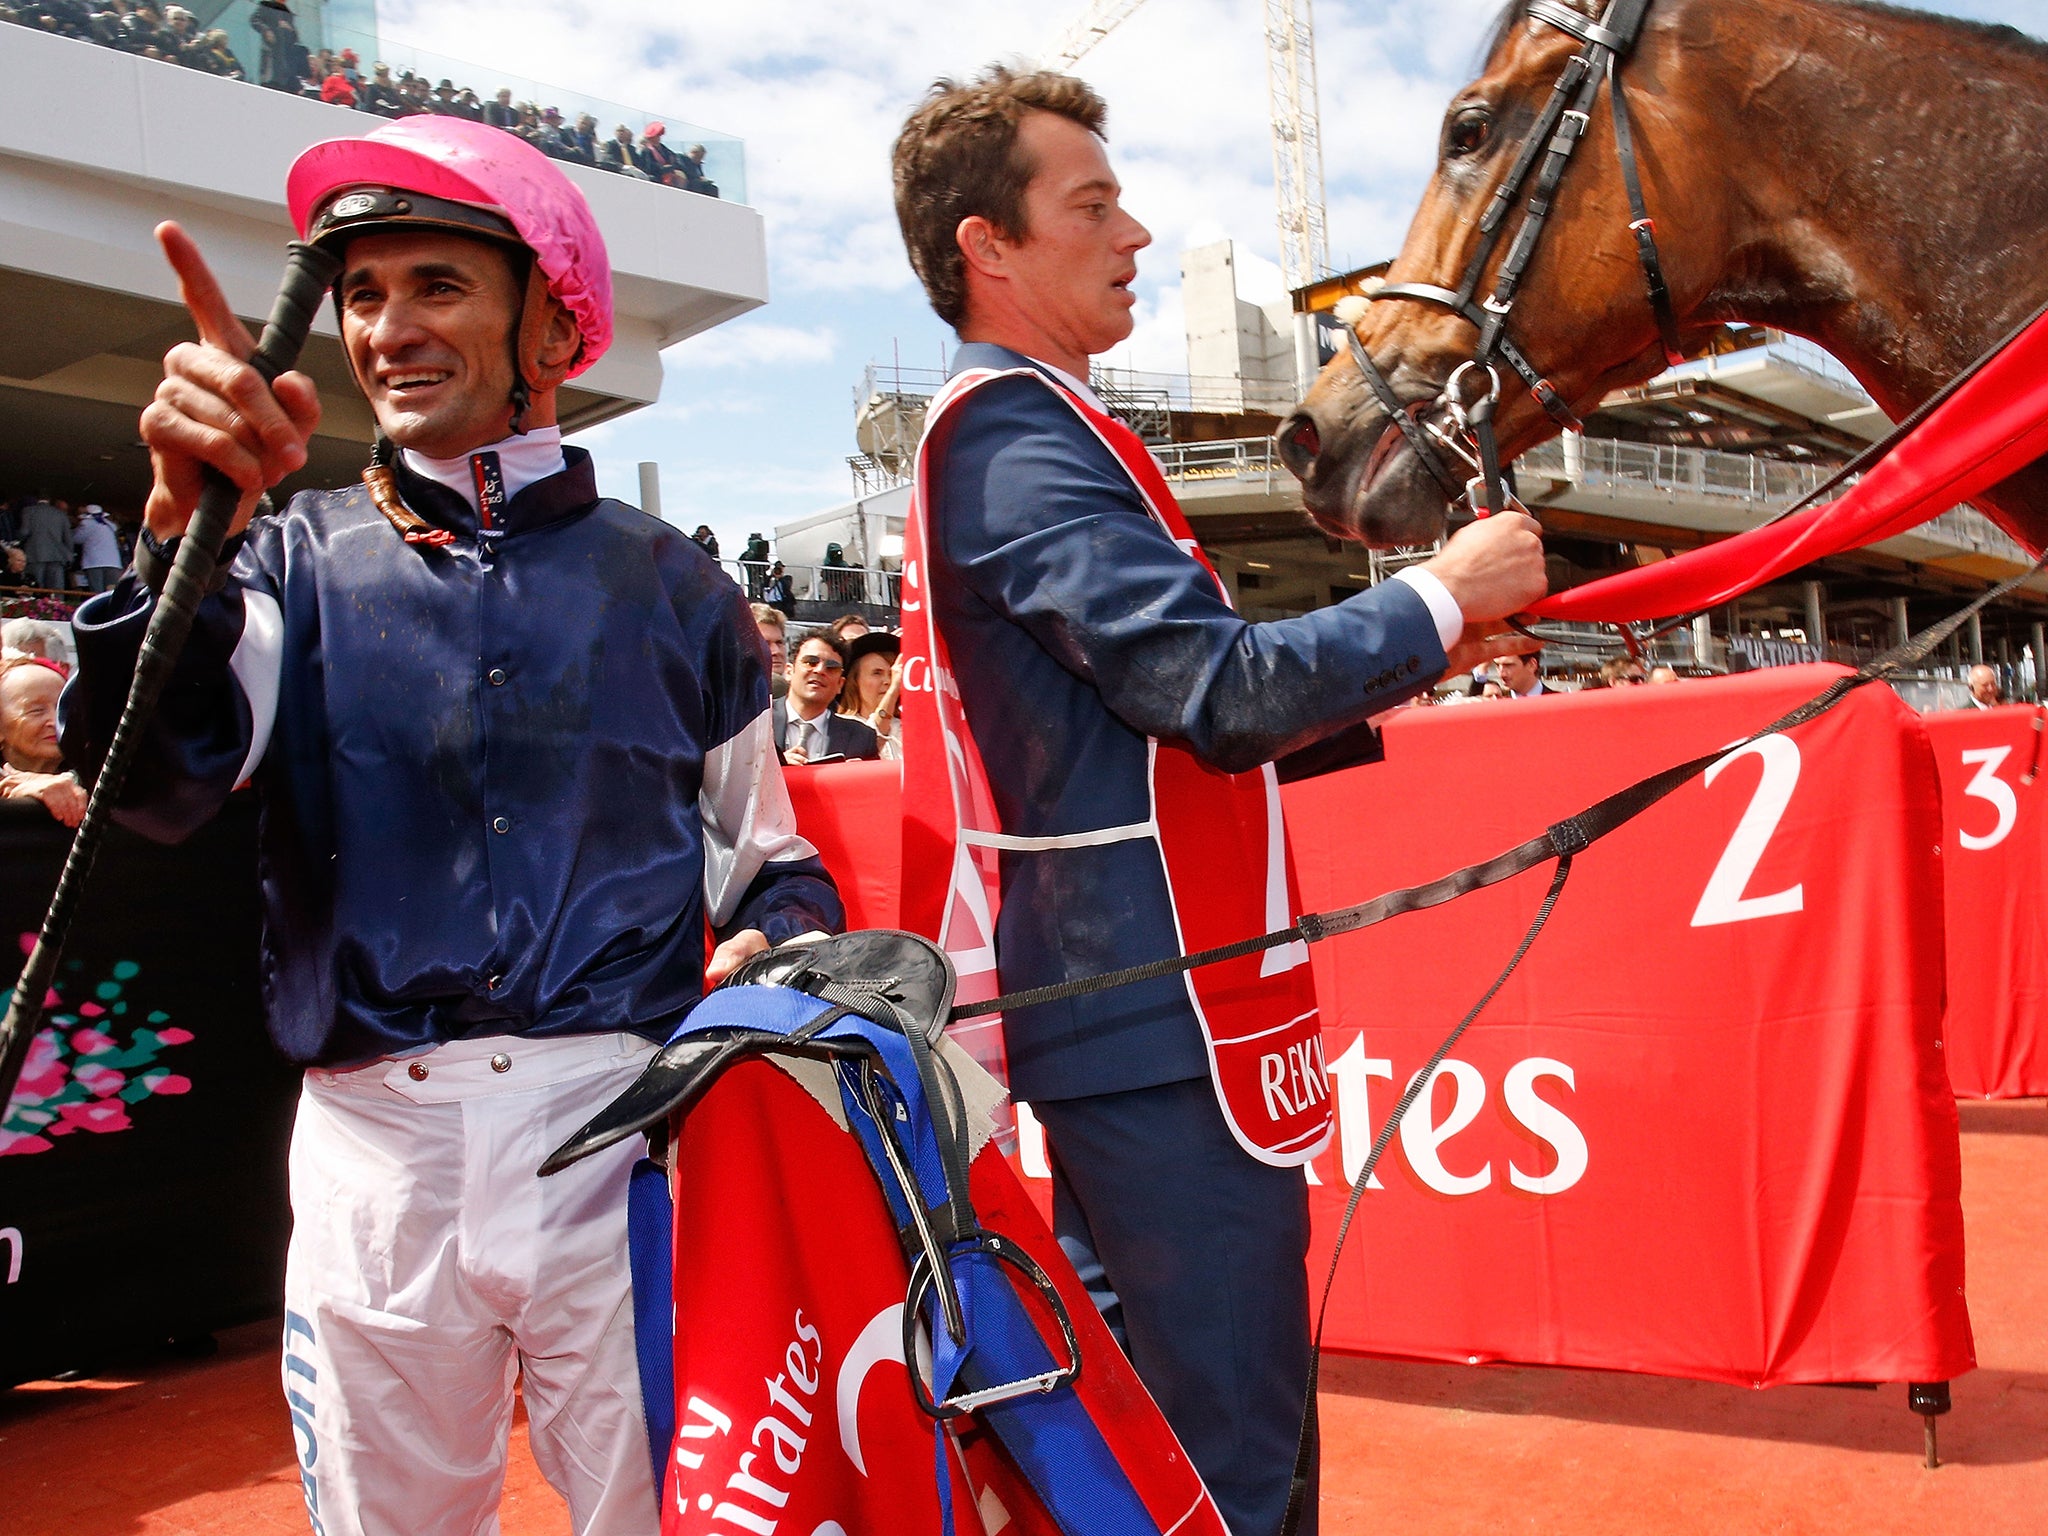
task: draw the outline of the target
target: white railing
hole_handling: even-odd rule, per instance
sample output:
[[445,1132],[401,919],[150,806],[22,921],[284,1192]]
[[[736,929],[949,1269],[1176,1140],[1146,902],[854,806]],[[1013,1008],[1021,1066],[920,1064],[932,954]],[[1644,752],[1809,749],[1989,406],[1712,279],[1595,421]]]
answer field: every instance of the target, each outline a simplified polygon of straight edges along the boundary
[[1271,484],[1277,477],[1292,477],[1279,460],[1271,437],[1261,437],[1156,445],[1153,451],[1168,478],[1186,481],[1198,481],[1222,479],[1255,479]]
[[[1123,396],[1154,400],[1175,411],[1234,413],[1254,410],[1282,416],[1294,409],[1299,394],[1293,381],[1282,382],[1230,377],[1165,373],[1097,366],[1091,370],[1090,383],[1107,397]],[[869,363],[857,388],[856,409],[879,397],[928,398],[936,394],[949,375],[938,369]]]
[[[896,610],[900,605],[900,572],[857,566],[781,565],[779,578],[787,581],[787,600],[799,603],[812,603],[849,610],[862,606]],[[777,583],[776,562],[758,563],[727,559],[719,562],[752,601],[775,604],[785,595]]]
[[1517,469],[1589,487],[1633,488],[1744,500],[1779,508],[1815,492],[1833,471],[1821,466],[1711,450],[1595,438],[1556,438],[1528,451],[1517,460]]

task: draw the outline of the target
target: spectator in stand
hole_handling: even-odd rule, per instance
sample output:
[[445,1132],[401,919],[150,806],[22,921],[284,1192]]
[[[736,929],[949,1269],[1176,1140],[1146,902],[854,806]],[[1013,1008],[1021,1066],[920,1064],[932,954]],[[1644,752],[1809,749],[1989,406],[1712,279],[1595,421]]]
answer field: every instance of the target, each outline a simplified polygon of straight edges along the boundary
[[465,87],[458,95],[456,103],[456,114],[467,121],[483,122],[483,105],[473,89]]
[[867,620],[858,614],[847,613],[834,620],[828,627],[827,632],[849,647],[858,639],[868,634],[871,628]]
[[39,657],[19,657],[0,662],[0,799],[39,801],[60,823],[74,828],[82,818],[87,796],[75,778],[64,770],[57,735],[57,703],[67,675],[63,666]]
[[2004,702],[2001,683],[1994,668],[1983,663],[1970,667],[1968,674],[1968,689],[1972,707],[1979,709],[1987,709],[1999,706]]
[[757,532],[750,532],[740,560],[744,575],[748,598],[757,604],[763,600],[770,548],[765,538]]
[[72,531],[68,508],[64,502],[41,497],[25,506],[17,518],[31,586],[62,591],[68,584],[67,575],[72,555]]
[[540,113],[538,125],[531,140],[542,152],[555,159],[567,161],[575,158],[568,131],[562,123],[559,108],[549,106]]
[[451,80],[443,77],[433,89],[429,108],[435,115],[457,117],[462,115],[457,91]]
[[339,68],[352,86],[360,90],[363,83],[360,67],[359,55],[352,49],[344,48],[338,56]]
[[879,632],[865,632],[846,645],[847,667],[845,686],[838,706],[841,714],[863,722],[876,734],[882,759],[896,761],[901,759],[900,737],[895,727],[901,687],[901,646],[897,636]]
[[520,117],[512,102],[513,94],[510,88],[500,88],[496,93],[493,101],[485,105],[483,121],[490,126],[509,131],[516,129]]
[[32,585],[27,574],[27,559],[25,553],[17,544],[0,545],[0,588],[26,588]]
[[307,71],[309,53],[299,38],[294,17],[286,0],[259,0],[250,15],[250,25],[262,44],[258,83],[265,87],[297,94]]
[[221,29],[213,29],[205,32],[201,37],[186,53],[184,62],[194,68],[220,77],[243,81],[247,80],[246,70],[233,52],[226,32]]
[[786,620],[780,611],[764,603],[756,601],[750,604],[755,623],[768,652],[770,662],[771,696],[779,700],[786,696],[788,684],[786,633]]
[[398,116],[402,117],[429,114],[431,110],[431,98],[426,80],[408,71],[401,75],[399,83],[400,109]]
[[1648,681],[1647,674],[1639,659],[1625,653],[1602,663],[1595,681],[1591,687],[1602,688],[1642,685]]
[[80,583],[86,591],[98,593],[109,589],[125,565],[118,533],[112,521],[99,505],[85,505],[73,531],[73,544],[80,572]]
[[596,118],[586,113],[579,116],[573,129],[566,131],[565,138],[573,158],[579,163],[595,167],[598,163],[600,145],[598,140]]
[[613,137],[599,147],[598,164],[600,168],[637,179],[648,179],[646,171],[639,164],[639,153],[634,145],[632,129],[622,124],[616,126]]
[[719,187],[704,173],[703,166],[707,151],[702,143],[692,145],[677,164],[682,178],[680,184],[686,190],[716,198],[720,196]]
[[1505,697],[1520,699],[1530,699],[1559,692],[1542,680],[1542,651],[1538,649],[1525,655],[1499,657],[1496,661],[1496,673]]
[[388,118],[401,116],[402,102],[398,89],[392,79],[389,65],[381,61],[374,64],[371,80],[358,91],[357,110]]
[[715,560],[721,556],[717,539],[709,525],[700,523],[696,530],[690,535],[691,539],[702,547]]
[[683,186],[684,180],[680,157],[668,149],[664,143],[665,125],[659,122],[652,122],[642,132],[638,163],[649,178],[672,186]]
[[323,80],[320,89],[320,99],[329,104],[353,108],[357,103],[357,90],[337,65]]
[[881,751],[876,734],[865,722],[832,712],[845,684],[847,654],[844,646],[820,632],[804,638],[790,664],[788,696],[772,705],[774,736],[785,764],[801,766],[829,759],[876,759]]
[[777,560],[770,567],[763,585],[763,600],[783,612],[786,618],[793,618],[795,602],[792,580],[781,561]]
[[1648,678],[1648,684],[1658,685],[1674,683],[1682,680],[1674,667],[1663,664],[1651,668]]

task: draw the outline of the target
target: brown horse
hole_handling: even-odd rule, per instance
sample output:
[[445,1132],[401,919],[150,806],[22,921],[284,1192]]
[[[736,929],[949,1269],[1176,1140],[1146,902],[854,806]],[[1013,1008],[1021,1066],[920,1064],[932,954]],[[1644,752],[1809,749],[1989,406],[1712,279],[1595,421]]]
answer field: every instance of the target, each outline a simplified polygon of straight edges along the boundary
[[[1638,47],[1622,67],[1645,194],[1682,334],[1692,338],[1726,320],[1764,324],[1813,339],[1841,359],[1897,420],[2048,299],[2048,47],[2015,31],[1850,0],[1653,0]],[[1508,319],[1507,333],[1579,412],[1590,410],[1606,392],[1650,378],[1665,362],[1637,255],[1604,87]],[[1483,74],[1455,95],[1442,126],[1439,165],[1387,280],[1455,286],[1479,240],[1477,220],[1578,43],[1514,3],[1499,22]],[[1380,408],[1348,353],[1339,353],[1277,433],[1280,454],[1301,480],[1309,513],[1329,532],[1379,545],[1425,543],[1445,530],[1446,496]],[[1475,327],[1443,309],[1411,299],[1373,302],[1356,332],[1401,399],[1434,399],[1475,345]],[[1987,494],[1984,510],[2035,549],[2048,542],[2048,459]],[[1504,459],[1556,434],[1558,426],[1506,368],[1497,425]],[[1565,0],[1597,20],[1599,0]]]

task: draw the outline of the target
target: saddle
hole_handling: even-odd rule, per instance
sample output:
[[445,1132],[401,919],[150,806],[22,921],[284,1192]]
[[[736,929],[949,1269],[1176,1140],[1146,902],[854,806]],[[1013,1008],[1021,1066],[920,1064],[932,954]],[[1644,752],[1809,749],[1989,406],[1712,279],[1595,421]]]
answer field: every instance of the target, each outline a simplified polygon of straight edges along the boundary
[[[546,1160],[543,1175],[641,1131],[656,1151],[636,1172],[630,1207],[643,1392],[666,1534],[710,1514],[747,1529],[953,1531],[959,1508],[989,1533],[1223,1533],[1214,1504],[993,1140],[1001,1090],[943,1036],[956,982],[946,954],[917,935],[876,929],[772,950],[747,961],[700,1004],[630,1088]],[[884,1361],[905,1366],[905,1391],[862,1393],[870,1374]],[[756,1354],[779,1369],[749,1432],[742,1427],[763,1376]]]

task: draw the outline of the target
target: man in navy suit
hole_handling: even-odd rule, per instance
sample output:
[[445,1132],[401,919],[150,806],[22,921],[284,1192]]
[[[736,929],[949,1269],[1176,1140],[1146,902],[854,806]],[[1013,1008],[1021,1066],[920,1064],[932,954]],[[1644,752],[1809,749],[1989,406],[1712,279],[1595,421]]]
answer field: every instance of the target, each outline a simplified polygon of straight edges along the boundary
[[[920,500],[931,622],[966,721],[1000,815],[1001,880],[994,953],[1005,991],[1181,953],[1174,898],[1203,899],[1159,827],[1175,812],[1153,771],[1175,751],[1222,775],[1267,774],[1266,764],[1309,748],[1359,759],[1377,752],[1368,718],[1521,642],[1486,635],[1489,622],[1523,609],[1546,589],[1538,525],[1504,514],[1462,530],[1436,558],[1328,609],[1266,625],[1240,619],[1118,450],[1087,383],[1090,359],[1129,336],[1137,254],[1150,235],[1125,211],[1103,147],[1104,104],[1078,79],[996,69],[965,87],[942,80],[901,132],[893,157],[897,208],[912,263],[937,311],[960,335],[955,392],[923,449]],[[1183,977],[1008,1012],[1003,1027],[1011,1087],[1045,1126],[1055,1170],[1055,1220],[1064,1247],[1118,1298],[1129,1354],[1235,1531],[1258,1536],[1276,1529],[1287,1501],[1308,1358],[1307,1207],[1301,1157],[1253,1153],[1228,1090],[1210,1085],[1211,1016]],[[1209,842],[1253,845],[1243,828],[1211,825]],[[1278,950],[1259,980],[1306,960]],[[1270,892],[1268,866],[1245,874]]]
[[878,759],[880,741],[873,729],[860,720],[836,712],[834,706],[844,686],[848,659],[845,644],[832,635],[823,632],[805,638],[789,663],[787,696],[773,702],[773,730],[784,764],[798,766],[828,758]]

